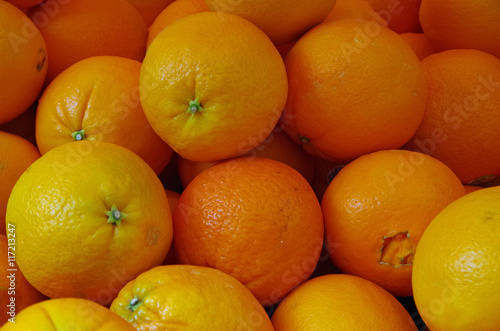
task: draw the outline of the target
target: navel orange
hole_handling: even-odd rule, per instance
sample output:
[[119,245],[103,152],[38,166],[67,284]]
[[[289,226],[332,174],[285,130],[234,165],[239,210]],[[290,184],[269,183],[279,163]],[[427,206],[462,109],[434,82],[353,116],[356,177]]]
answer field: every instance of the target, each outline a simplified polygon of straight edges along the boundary
[[6,229],[5,218],[7,203],[12,190],[18,179],[29,166],[40,157],[40,153],[36,147],[25,139],[13,134],[0,131],[0,217],[0,234],[5,234]]
[[500,102],[500,59],[490,54],[476,50],[450,50],[431,55],[422,60],[422,66],[425,72],[428,89],[428,99],[424,118],[415,134],[406,145],[405,148],[428,154],[440,160],[450,167],[465,184],[480,184],[500,175],[500,120],[499,106]]
[[127,57],[141,62],[146,51],[147,27],[142,18],[133,5],[126,0],[72,0],[70,1],[46,1],[37,6],[30,9],[27,13],[34,23],[40,30],[47,44],[48,58],[48,68],[46,83],[50,82],[60,73],[73,64],[88,57],[105,55]]
[[245,330],[273,330],[272,324],[263,308],[249,290],[234,278],[216,269],[197,266],[172,265],[156,267],[143,273],[126,285],[113,302],[110,309],[127,320],[138,330],[166,330],[179,328],[197,330],[218,330],[222,331]]
[[246,20],[232,14],[204,12],[188,16],[170,25],[159,34],[150,46],[142,66],[140,79],[141,93],[141,102],[145,113],[154,130],[165,141],[182,157],[199,162],[212,162],[240,155],[252,149],[266,139],[277,123],[286,101],[287,87],[286,74],[282,58],[267,36],[254,25]]
[[496,0],[422,0],[420,11],[420,21],[424,32],[432,42],[437,51],[441,51],[451,49],[475,49],[488,52],[500,58],[500,42],[497,37],[500,33],[500,2]]
[[384,150],[362,156],[348,164],[335,176],[324,194],[322,203],[325,225],[325,240],[331,260],[342,272],[362,277],[375,283],[397,296],[412,296],[411,277],[414,253],[418,250],[418,244],[424,230],[435,216],[450,203],[465,194],[464,188],[457,176],[443,163],[425,154],[400,150]]
[[280,162],[264,158],[243,157],[219,163],[200,173],[183,191],[174,214],[174,245],[178,260],[182,263],[216,268],[233,276],[249,288],[262,304],[269,305],[276,303],[295,287],[310,277],[317,263],[323,243],[323,220],[320,206],[312,189],[306,180],[294,169]]
[[275,331],[329,330],[334,326],[335,330],[344,331],[356,330],[360,331],[383,330],[416,331],[417,329],[409,314],[396,298],[379,286],[367,280],[354,276],[342,274],[322,276],[309,280],[297,288],[280,303],[273,315],[272,320]]
[[132,331],[136,329],[122,318],[110,311],[106,308],[94,302],[88,300],[75,298],[61,298],[48,300],[35,304],[22,311],[16,318],[14,323],[8,323],[1,329],[6,331],[27,330],[50,331],[56,330],[61,331],[86,330],[115,330]]
[[145,160],[158,175],[163,170],[171,158],[172,150],[153,130],[146,118],[140,102],[139,91],[140,62],[126,58],[113,56],[96,56],[82,60],[71,66],[54,79],[44,92],[39,102],[36,121],[36,134],[37,144],[42,154],[62,144],[76,140],[103,141],[111,142],[129,149]]
[[54,148],[32,164],[17,182],[12,191],[7,207],[6,222],[15,225],[17,239],[16,260],[26,279],[38,290],[51,298],[70,297],[86,298],[104,304],[109,304],[125,284],[142,272],[160,264],[167,254],[172,238],[172,223],[166,194],[157,176],[143,160],[127,149],[111,143],[94,141],[69,142]]
[[423,234],[415,255],[412,281],[415,303],[422,318],[431,330],[461,330],[465,331],[486,330],[496,330],[500,324],[500,318],[498,311],[500,304],[500,187],[491,187],[468,194],[452,203],[439,213],[432,221]]
[[417,57],[409,45],[396,33],[372,21],[345,19],[322,24],[310,31],[299,40],[288,54],[285,60],[289,83],[289,94],[283,117],[286,121],[286,130],[293,140],[302,144],[307,151],[316,156],[333,161],[348,162],[364,154],[384,149],[398,148],[408,141],[417,129],[423,116],[426,98],[425,76]]

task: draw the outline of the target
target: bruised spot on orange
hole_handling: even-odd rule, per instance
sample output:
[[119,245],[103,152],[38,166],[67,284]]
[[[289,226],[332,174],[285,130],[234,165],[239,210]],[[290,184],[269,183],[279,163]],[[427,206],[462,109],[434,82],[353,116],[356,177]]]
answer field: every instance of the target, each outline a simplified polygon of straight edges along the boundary
[[155,227],[152,227],[148,232],[147,236],[147,240],[148,246],[152,246],[157,244],[159,240],[161,232],[160,232],[159,228]]
[[381,252],[379,262],[381,264],[389,265],[393,267],[399,267],[407,265],[412,265],[413,261],[415,247],[411,241],[410,236],[408,231],[404,232],[400,232],[393,236],[383,238],[383,244],[380,251]]

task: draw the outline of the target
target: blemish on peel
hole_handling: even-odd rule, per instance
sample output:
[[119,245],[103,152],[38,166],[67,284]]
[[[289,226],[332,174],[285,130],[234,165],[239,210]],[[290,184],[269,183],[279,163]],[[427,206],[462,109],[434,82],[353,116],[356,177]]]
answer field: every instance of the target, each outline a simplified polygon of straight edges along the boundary
[[153,227],[148,231],[147,238],[147,242],[148,246],[153,246],[157,244],[159,240],[161,232],[160,231],[158,227]]
[[406,232],[400,232],[393,236],[383,237],[382,246],[380,252],[379,264],[388,265],[395,268],[413,264],[413,260],[415,248],[411,240],[409,232],[405,231]]
[[37,65],[36,67],[38,71],[43,71],[41,70],[45,67],[46,59],[46,53],[45,49],[41,48],[39,48],[38,56],[38,60]]

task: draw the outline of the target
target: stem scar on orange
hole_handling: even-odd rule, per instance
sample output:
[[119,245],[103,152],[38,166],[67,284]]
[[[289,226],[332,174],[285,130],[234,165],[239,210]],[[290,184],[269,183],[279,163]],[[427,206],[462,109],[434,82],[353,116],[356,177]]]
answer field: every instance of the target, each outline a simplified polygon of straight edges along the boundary
[[44,154],[51,149],[67,142],[88,140],[93,141],[100,140],[110,142],[129,149],[135,153],[148,163],[154,171],[158,174],[167,166],[172,154],[172,149],[155,133],[147,120],[141,105],[139,95],[139,82],[141,63],[131,59],[115,56],[94,56],[82,60],[72,65],[57,76],[45,90],[38,104],[36,118],[36,141],[41,153]]
[[266,35],[250,22],[235,15],[223,13],[202,12],[182,18],[166,27],[151,44],[142,65],[140,80],[140,98],[146,116],[157,134],[184,158],[199,162],[213,162],[237,156],[249,151],[268,137],[278,121],[287,98],[287,82],[285,68],[280,54]]
[[[133,325],[138,330],[180,330],[178,329],[227,331],[240,330],[271,331],[273,328],[270,320],[262,306],[247,288],[232,276],[213,268],[188,265],[170,265],[156,267],[144,272],[125,286],[111,305],[110,309]],[[187,327],[177,327],[182,325]]]
[[139,157],[128,149],[111,143],[85,140],[77,142],[71,142],[52,149],[32,164],[16,183],[8,202],[6,221],[16,226],[17,246],[16,260],[27,280],[38,290],[51,298],[70,297],[86,298],[105,305],[110,303],[126,283],[142,272],[160,264],[164,260],[172,239],[172,221],[165,190],[153,170]]

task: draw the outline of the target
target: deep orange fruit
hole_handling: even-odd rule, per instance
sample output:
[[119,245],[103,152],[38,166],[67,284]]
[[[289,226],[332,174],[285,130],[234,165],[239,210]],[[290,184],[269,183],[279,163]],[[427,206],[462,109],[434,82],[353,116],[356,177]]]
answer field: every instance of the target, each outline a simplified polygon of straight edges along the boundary
[[249,288],[261,303],[268,305],[276,303],[295,287],[310,277],[317,263],[323,242],[323,221],[320,206],[312,189],[306,180],[294,169],[282,163],[270,159],[245,157],[222,162],[213,166],[199,174],[183,191],[174,214],[174,245],[178,260],[182,263],[216,268],[233,276]]
[[435,216],[450,203],[465,194],[464,188],[457,176],[443,163],[429,156],[419,153],[401,150],[385,150],[362,156],[348,164],[335,176],[325,192],[322,202],[325,224],[325,239],[332,261],[342,272],[359,276],[374,282],[397,296],[412,296],[411,275],[414,255],[423,232]]
[[424,118],[415,134],[406,145],[405,148],[428,154],[440,160],[450,167],[465,184],[478,184],[486,182],[500,175],[500,120],[498,109],[500,102],[500,59],[490,54],[476,50],[450,50],[431,55],[422,60],[422,66],[425,72],[428,89],[428,99]]
[[409,45],[395,32],[372,21],[345,19],[322,24],[310,31],[299,40],[288,54],[285,60],[289,83],[289,92],[286,106],[282,119],[286,126],[287,133],[297,142],[302,144],[307,151],[316,156],[334,161],[347,162],[361,155],[383,149],[398,148],[408,141],[416,130],[422,119],[425,107],[426,95],[426,86],[424,72],[417,57]]
[[279,305],[273,315],[272,320],[275,331],[329,330],[334,326],[335,330],[344,331],[396,330],[407,331],[416,331],[417,329],[409,314],[396,298],[379,286],[367,280],[354,276],[342,274],[320,276],[310,280],[300,286],[285,298]]

